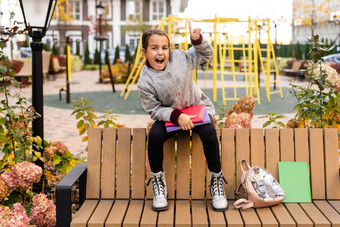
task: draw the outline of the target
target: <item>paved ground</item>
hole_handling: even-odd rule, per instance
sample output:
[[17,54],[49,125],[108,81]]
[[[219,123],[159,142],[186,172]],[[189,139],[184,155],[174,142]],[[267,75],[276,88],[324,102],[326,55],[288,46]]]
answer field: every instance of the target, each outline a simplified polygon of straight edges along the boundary
[[[81,138],[78,134],[76,127],[76,121],[74,116],[71,117],[72,109],[58,108],[46,106],[44,108],[44,135],[46,140],[51,141],[61,141],[65,143],[71,152],[75,154],[84,151],[86,144],[81,142]],[[112,88],[110,84],[97,84],[98,76],[98,71],[82,71],[80,72],[72,73],[71,93],[87,92],[86,93],[102,91],[112,91]],[[146,127],[151,120],[147,114],[114,114],[117,116],[116,123],[123,124],[127,127]],[[60,75],[54,80],[46,80],[44,83],[44,95],[55,95],[56,100],[59,89],[55,86],[65,85],[65,80],[64,75]],[[252,128],[261,128],[265,120],[257,118],[260,115],[254,115],[252,122]],[[23,96],[31,99],[32,87],[30,86],[21,89]],[[212,80],[206,80],[208,81],[200,80],[198,83],[200,87],[212,88]],[[282,87],[289,87],[288,77],[281,76],[281,83]],[[281,121],[285,122],[293,117],[295,113],[285,113],[286,118]],[[117,95],[118,95],[125,85],[122,84],[120,85],[116,85]],[[11,92],[16,92],[20,90],[11,86]],[[63,102],[65,102],[65,95],[63,95]],[[3,99],[3,94],[0,94],[0,98]],[[297,82],[304,84],[307,82]],[[126,102],[128,106],[129,98]],[[275,110],[267,110],[271,111],[275,112]]]

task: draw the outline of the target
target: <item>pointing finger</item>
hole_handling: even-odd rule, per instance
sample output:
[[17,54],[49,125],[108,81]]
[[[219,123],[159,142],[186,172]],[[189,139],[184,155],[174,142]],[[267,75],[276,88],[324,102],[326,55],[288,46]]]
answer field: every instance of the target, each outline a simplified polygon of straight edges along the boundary
[[189,19],[188,24],[190,34],[192,30],[191,22]]

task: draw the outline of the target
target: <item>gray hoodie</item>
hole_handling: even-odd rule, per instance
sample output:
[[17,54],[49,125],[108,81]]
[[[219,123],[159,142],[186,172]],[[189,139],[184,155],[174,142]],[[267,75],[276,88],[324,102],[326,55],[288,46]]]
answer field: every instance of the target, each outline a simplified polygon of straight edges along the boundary
[[157,71],[150,68],[145,65],[141,71],[139,80],[137,84],[140,96],[144,110],[150,114],[153,120],[170,121],[170,117],[173,109],[182,109],[193,105],[204,104],[208,113],[213,117],[215,114],[215,109],[213,104],[211,101],[193,81],[193,69],[197,67],[201,64],[212,58],[213,54],[213,48],[209,42],[205,39],[203,39],[202,43],[191,48],[187,51],[177,49],[171,51],[168,63],[163,71]]

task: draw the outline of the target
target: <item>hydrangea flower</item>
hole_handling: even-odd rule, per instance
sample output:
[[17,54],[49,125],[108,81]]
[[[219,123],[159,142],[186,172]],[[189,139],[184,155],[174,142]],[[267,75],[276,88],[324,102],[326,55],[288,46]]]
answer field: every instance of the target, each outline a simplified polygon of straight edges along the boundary
[[9,190],[5,182],[0,178],[0,201],[7,197],[7,196],[9,192]]
[[20,203],[15,203],[11,209],[5,206],[0,205],[0,226],[3,227],[14,227],[12,226],[19,227],[26,227],[30,226],[30,218],[28,217],[24,208]]
[[31,184],[20,177],[18,176],[14,173],[10,171],[6,171],[2,173],[0,177],[6,184],[9,190],[26,190],[30,188]]
[[31,220],[31,224],[35,224],[39,227],[51,227],[56,226],[56,207],[53,201],[49,200],[46,196],[45,194],[36,194],[32,199],[33,204],[33,208],[31,210],[31,214],[30,216]]
[[55,142],[54,141],[51,145],[52,147],[56,147],[57,148],[57,152],[60,154],[62,154],[66,151],[68,150],[67,146],[63,143],[59,141]]
[[251,115],[248,113],[239,113],[241,114],[232,113],[232,114],[228,116],[225,123],[225,127],[228,128],[239,128],[240,125],[241,127],[242,128],[251,128]]
[[[336,88],[339,86],[340,86],[340,78],[336,70],[330,66],[325,64],[321,64],[321,69],[327,76],[326,79],[326,83],[330,85],[331,87]],[[320,67],[315,67],[317,68],[313,69],[313,75],[317,76],[321,75],[320,68]]]
[[30,183],[35,183],[39,182],[43,172],[42,173],[42,168],[33,163],[28,162],[24,161],[25,162],[17,163],[12,167],[12,172],[24,180]]

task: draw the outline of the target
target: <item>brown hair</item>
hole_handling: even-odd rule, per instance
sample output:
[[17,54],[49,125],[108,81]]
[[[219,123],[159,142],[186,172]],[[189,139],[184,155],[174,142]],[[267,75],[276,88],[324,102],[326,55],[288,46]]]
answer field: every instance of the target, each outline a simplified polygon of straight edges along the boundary
[[166,36],[167,40],[168,38],[169,49],[170,47],[170,40],[167,33],[161,30],[157,29],[150,29],[146,31],[145,31],[142,36],[142,48],[144,48],[146,50],[148,46],[148,41],[151,36],[155,34],[158,35],[162,36]]

